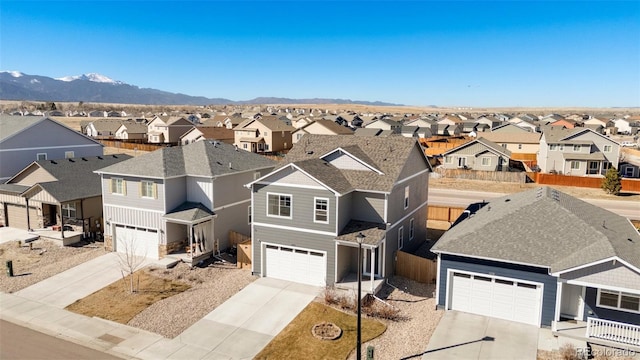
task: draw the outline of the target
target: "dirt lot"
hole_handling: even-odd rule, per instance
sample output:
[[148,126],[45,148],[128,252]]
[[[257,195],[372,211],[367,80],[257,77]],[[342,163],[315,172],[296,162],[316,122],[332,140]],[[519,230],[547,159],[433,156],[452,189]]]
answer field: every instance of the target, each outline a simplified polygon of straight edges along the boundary
[[94,243],[82,242],[72,246],[63,247],[52,241],[39,239],[32,242],[32,247],[13,241],[0,244],[0,260],[4,268],[6,261],[11,260],[13,264],[14,277],[7,277],[6,272],[0,276],[0,291],[11,293],[22,289],[106,253],[102,243]]

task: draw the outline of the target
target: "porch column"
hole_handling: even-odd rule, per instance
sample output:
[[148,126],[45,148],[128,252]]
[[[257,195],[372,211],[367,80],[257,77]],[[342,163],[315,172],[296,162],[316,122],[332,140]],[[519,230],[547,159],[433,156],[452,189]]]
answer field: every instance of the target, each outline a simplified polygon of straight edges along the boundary
[[194,255],[195,250],[193,246],[193,228],[192,224],[189,224],[188,230],[189,242],[190,256],[192,260]]
[[62,211],[62,209],[61,202],[58,206],[58,210],[60,215],[60,222],[61,222],[60,226],[61,234],[61,238],[63,239],[65,238],[64,233],[64,215]]
[[370,274],[371,291],[373,294],[374,290],[374,286],[375,270],[375,248],[371,248],[371,258],[370,265],[371,263]]
[[29,199],[25,197],[26,206],[27,224],[27,229],[28,231],[31,230],[30,222]]
[[552,321],[552,331],[557,331],[557,323],[559,322],[560,318],[560,313],[562,301],[562,283],[560,279],[557,280],[556,301],[555,306],[554,321]]

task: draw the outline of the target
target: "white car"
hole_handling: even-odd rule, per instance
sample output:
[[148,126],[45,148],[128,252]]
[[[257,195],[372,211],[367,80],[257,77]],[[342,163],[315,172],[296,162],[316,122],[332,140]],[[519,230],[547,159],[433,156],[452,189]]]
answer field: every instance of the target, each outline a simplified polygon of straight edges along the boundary
[[636,143],[631,141],[623,141],[619,144],[623,147],[636,147]]

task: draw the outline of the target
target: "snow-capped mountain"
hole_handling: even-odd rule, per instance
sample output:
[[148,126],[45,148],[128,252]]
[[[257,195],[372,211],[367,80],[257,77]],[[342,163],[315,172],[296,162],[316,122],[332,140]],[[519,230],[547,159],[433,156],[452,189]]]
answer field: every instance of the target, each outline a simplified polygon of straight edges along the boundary
[[84,80],[101,83],[120,84],[126,84],[123,82],[114,80],[104,75],[96,73],[90,73],[86,74],[73,76],[67,76],[54,79],[67,82],[78,80]]

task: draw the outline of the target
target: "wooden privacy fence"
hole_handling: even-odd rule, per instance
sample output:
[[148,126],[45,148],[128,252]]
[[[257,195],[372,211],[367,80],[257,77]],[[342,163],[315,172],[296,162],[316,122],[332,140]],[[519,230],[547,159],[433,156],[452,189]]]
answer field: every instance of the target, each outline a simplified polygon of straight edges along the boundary
[[229,232],[229,245],[232,247],[236,246],[237,266],[239,268],[243,268],[250,267],[252,262],[251,241],[251,237],[247,235],[231,230]]
[[436,261],[424,258],[398,250],[396,254],[396,275],[402,276],[409,279],[422,283],[436,283],[437,265]]
[[130,150],[149,151],[154,151],[165,146],[164,145],[129,142],[110,140],[97,140],[102,144],[107,147],[111,147]]
[[[601,177],[587,177],[564,175],[537,173],[527,173],[530,178],[538,184],[550,185],[569,186],[596,188],[600,188],[603,180]],[[640,192],[640,179],[622,179],[622,191]]]
[[465,208],[455,207],[442,206],[428,205],[427,220],[431,220],[446,221],[450,223],[455,221],[463,212]]
[[527,173],[523,172],[497,171],[465,170],[467,169],[446,169],[442,167],[435,168],[435,173],[439,174],[443,178],[450,178],[474,180],[493,181],[499,182],[522,183],[526,183]]

